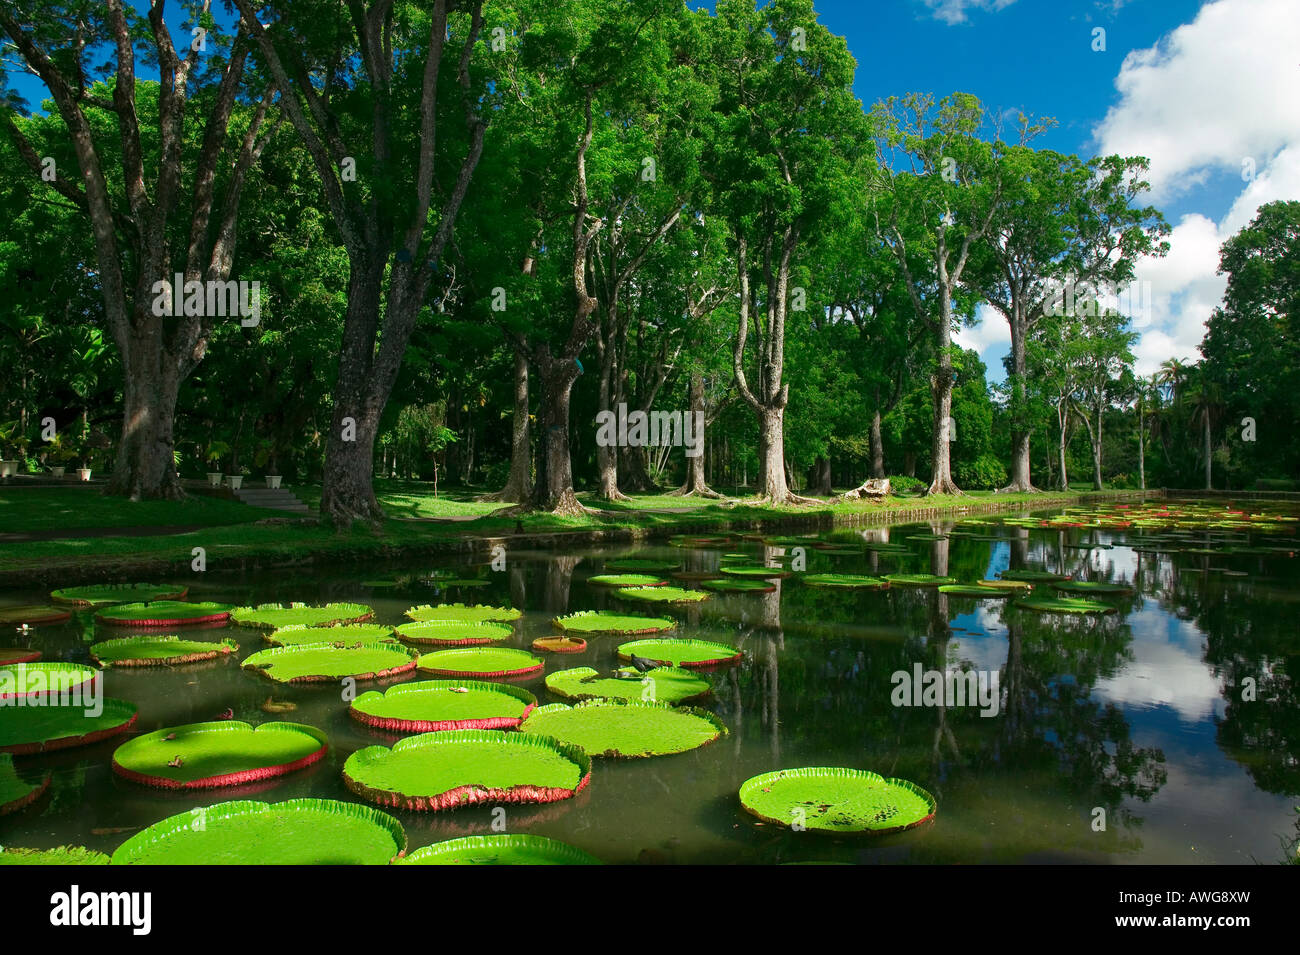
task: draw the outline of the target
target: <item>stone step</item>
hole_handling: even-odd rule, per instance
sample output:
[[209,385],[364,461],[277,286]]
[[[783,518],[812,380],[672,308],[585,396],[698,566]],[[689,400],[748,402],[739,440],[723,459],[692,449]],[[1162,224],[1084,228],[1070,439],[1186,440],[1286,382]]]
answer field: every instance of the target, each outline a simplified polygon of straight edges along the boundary
[[287,489],[282,488],[276,489],[252,487],[254,488],[242,488],[234,492],[235,496],[244,503],[256,507],[281,510],[300,513],[309,513],[310,508]]

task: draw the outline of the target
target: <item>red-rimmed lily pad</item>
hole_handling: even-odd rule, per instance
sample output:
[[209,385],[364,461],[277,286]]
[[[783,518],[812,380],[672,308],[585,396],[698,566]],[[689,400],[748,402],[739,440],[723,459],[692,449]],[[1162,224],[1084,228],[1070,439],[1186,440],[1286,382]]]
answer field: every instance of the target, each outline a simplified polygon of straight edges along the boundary
[[17,626],[37,626],[61,623],[71,619],[71,612],[63,608],[39,605],[13,605],[0,607],[0,625],[11,624]]
[[0,700],[73,695],[93,695],[91,692],[100,672],[86,665],[54,661],[37,662],[8,664],[0,667]]
[[724,593],[770,593],[777,590],[777,584],[771,580],[763,579],[728,578],[706,579],[700,585],[707,590]]
[[188,640],[172,635],[130,637],[99,642],[90,646],[91,657],[103,666],[130,667],[171,666],[210,660],[229,655],[238,651],[238,644],[229,640],[214,642]]
[[184,600],[188,593],[188,587],[183,585],[139,583],[123,584],[93,584],[52,590],[49,597],[57,603],[68,604],[80,607],[89,607],[123,603],[146,602],[161,600]]
[[49,786],[52,778],[48,772],[43,775],[38,782],[34,783],[19,775],[15,770],[12,755],[0,753],[0,815],[19,811],[37,800]]
[[280,604],[268,603],[252,607],[241,607],[231,610],[230,619],[237,625],[262,629],[278,629],[297,624],[312,627],[326,627],[345,624],[362,623],[373,618],[374,612],[370,606],[353,603],[331,603],[321,606],[314,606],[303,603],[291,603],[287,606]]
[[1015,592],[1023,592],[1031,590],[1033,586],[1030,582],[1014,580],[981,580],[976,582],[976,585],[985,588]]
[[800,579],[805,584],[814,587],[836,589],[883,589],[889,587],[889,582],[882,578],[863,575],[824,573],[803,575]]
[[398,643],[359,641],[341,648],[330,643],[298,644],[267,649],[251,655],[242,664],[243,669],[260,673],[275,682],[292,683],[336,682],[349,678],[357,680],[383,679],[412,671],[416,665],[416,652]]
[[620,645],[617,652],[620,659],[630,661],[633,656],[646,659],[658,664],[693,669],[704,669],[739,662],[742,657],[741,651],[724,644],[708,641],[689,639],[661,639],[634,640]]
[[519,618],[522,613],[518,609],[485,605],[469,605],[454,603],[435,606],[423,605],[406,610],[406,616],[416,622],[443,621],[469,623],[476,622],[510,622]]
[[510,624],[487,622],[426,621],[401,624],[395,628],[396,636],[407,642],[423,645],[448,646],[473,646],[486,645],[512,638],[515,629]]
[[541,671],[544,665],[541,659],[525,650],[499,647],[465,647],[430,652],[420,655],[418,664],[420,671],[433,676],[478,678],[483,679],[508,678],[527,676]]
[[972,584],[953,584],[939,586],[939,592],[950,596],[977,599],[1004,599],[1012,596],[1011,591],[999,588],[983,587]]
[[606,561],[605,566],[608,570],[623,572],[658,573],[671,572],[680,569],[677,561],[672,560],[649,558],[623,558]]
[[812,831],[877,834],[899,831],[921,825],[934,817],[936,810],[934,797],[911,781],[884,777],[868,771],[834,767],[818,767],[780,770],[753,777],[742,783],[739,792],[740,803],[747,812],[767,822]]
[[582,611],[554,619],[551,624],[562,631],[590,634],[609,634],[628,635],[664,632],[673,629],[676,625],[672,619],[619,614],[603,611]]
[[1005,580],[1027,582],[1032,584],[1045,583],[1054,583],[1069,580],[1068,575],[1057,574],[1042,570],[1023,569],[1019,570],[1003,570],[1001,577]]
[[754,565],[728,565],[720,567],[720,573],[728,576],[742,578],[769,579],[781,579],[791,576],[791,572],[783,569]]
[[478,681],[438,680],[395,685],[382,692],[372,691],[363,694],[351,703],[349,712],[353,719],[367,726],[389,732],[420,733],[475,729],[512,729],[518,726],[537,704],[537,698],[526,689],[506,684]]
[[727,727],[710,712],[690,707],[675,707],[666,703],[604,699],[581,702],[574,705],[552,704],[536,709],[520,727],[523,733],[537,733],[577,745],[592,756],[616,758],[642,758],[687,752],[714,741],[728,732]]
[[930,574],[913,574],[899,573],[886,575],[884,579],[892,586],[905,587],[937,587],[957,583],[956,578]]
[[1092,581],[1072,581],[1059,582],[1052,585],[1053,589],[1068,594],[1095,595],[1130,595],[1134,592],[1132,587],[1124,584]]
[[234,606],[212,602],[188,602],[165,600],[119,604],[102,607],[95,614],[96,621],[109,626],[157,627],[222,622],[230,618]]
[[90,745],[123,733],[136,723],[138,712],[135,705],[123,700],[97,697],[77,704],[61,702],[57,705],[23,706],[7,706],[0,722],[0,752],[22,755],[42,753],[69,748]]
[[636,587],[653,587],[664,586],[667,582],[654,575],[630,573],[626,574],[608,574],[593,576],[588,579],[589,583],[600,586],[621,588]]
[[579,653],[585,651],[587,647],[587,641],[581,638],[566,635],[535,638],[532,642],[532,649],[540,651],[567,654]]
[[471,836],[444,841],[416,850],[395,864],[402,865],[602,865],[600,860],[566,843],[545,837],[525,834],[497,834],[488,836]]
[[545,679],[547,690],[558,696],[572,700],[613,699],[662,702],[676,705],[693,701],[709,695],[712,689],[711,684],[698,674],[682,668],[662,667],[649,670],[643,674],[630,667],[618,669],[612,676],[602,677],[594,668],[581,667],[552,672]]
[[1055,598],[1045,597],[1030,597],[1014,601],[1015,607],[1040,613],[1069,614],[1109,614],[1117,611],[1116,607],[1102,602],[1084,598],[1066,597]]
[[615,595],[621,598],[643,602],[674,604],[686,604],[700,602],[709,598],[709,594],[700,591],[668,586],[621,588],[615,591]]
[[113,756],[112,767],[117,774],[138,783],[152,787],[182,790],[207,789],[243,785],[288,774],[317,762],[328,753],[329,742],[323,731],[301,723],[273,722],[255,726],[237,721],[216,721],[165,728],[132,739],[118,747]]
[[322,627],[297,624],[285,626],[263,634],[264,641],[273,645],[286,646],[307,643],[353,644],[358,641],[371,642],[391,642],[395,640],[392,627],[373,623],[357,623]]
[[42,651],[26,648],[0,648],[0,667],[9,664],[35,662],[40,660],[42,656]]
[[108,855],[79,846],[62,846],[51,849],[42,849],[10,847],[0,850],[0,866],[13,865],[39,865],[44,866],[59,865],[80,866],[109,864],[110,859]]
[[204,865],[311,865],[386,864],[404,855],[407,843],[404,830],[397,819],[379,810],[349,802],[319,799],[295,799],[272,804],[242,800],[195,808],[164,819],[128,839],[113,853],[112,864]]
[[482,730],[428,733],[403,739],[391,747],[369,746],[351,754],[343,768],[345,785],[362,799],[384,806],[410,810],[437,811],[478,804],[545,803],[572,798],[586,787],[590,779],[590,759],[580,747],[531,733]]

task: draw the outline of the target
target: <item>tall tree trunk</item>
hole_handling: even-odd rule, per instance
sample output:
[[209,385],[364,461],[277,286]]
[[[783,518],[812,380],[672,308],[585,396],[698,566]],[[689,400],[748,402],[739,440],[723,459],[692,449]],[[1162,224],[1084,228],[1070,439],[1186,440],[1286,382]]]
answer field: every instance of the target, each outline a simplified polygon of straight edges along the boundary
[[1028,329],[1024,316],[1019,313],[1020,307],[1018,302],[1012,306],[1013,312],[1008,321],[1010,331],[1012,364],[1010,379],[1012,394],[1011,474],[1009,484],[1000,490],[1001,493],[1026,492],[1038,492],[1037,488],[1033,486],[1031,476],[1031,437],[1029,427],[1016,416],[1023,413],[1026,394],[1027,364],[1025,341]]
[[522,503],[529,496],[531,476],[531,451],[529,417],[529,364],[527,355],[523,348],[515,348],[513,383],[514,381],[510,470],[505,486],[498,492],[483,496],[479,499],[486,502],[497,501],[515,503]]
[[1097,418],[1095,430],[1093,436],[1093,478],[1094,490],[1101,490],[1103,486],[1102,481],[1102,437],[1103,409],[1099,407],[1097,411]]
[[532,502],[535,507],[562,514],[576,514],[585,512],[585,508],[577,500],[573,484],[569,429],[572,387],[577,377],[577,365],[571,360],[550,358],[549,345],[540,345],[536,356],[542,388],[539,421],[542,436],[537,473]]
[[809,483],[809,493],[828,497],[833,494],[831,461],[825,457],[818,457],[814,463],[812,478]]
[[1212,477],[1212,447],[1211,424],[1209,412],[1205,410],[1202,415],[1204,424],[1204,448],[1205,462],[1204,469],[1206,490],[1213,490]]
[[[684,484],[671,494],[682,496],[700,496],[720,499],[722,495],[711,489],[707,484],[705,470],[705,455],[701,453],[694,456],[686,456],[686,475]],[[689,413],[698,424],[699,432],[694,436],[702,453],[706,445],[705,438],[705,428],[708,420],[705,405],[703,377],[697,373],[692,375],[690,389],[690,408]]]
[[1059,459],[1059,486],[1061,490],[1068,491],[1069,487],[1068,469],[1066,463],[1067,430],[1068,420],[1062,418],[1060,405],[1056,413],[1058,417],[1059,435],[1058,451]]
[[1140,489],[1146,491],[1145,464],[1145,434],[1144,413],[1143,404],[1139,400],[1138,460],[1140,485]]
[[870,426],[871,477],[877,479],[883,479],[885,475],[881,415],[878,407],[873,410]]

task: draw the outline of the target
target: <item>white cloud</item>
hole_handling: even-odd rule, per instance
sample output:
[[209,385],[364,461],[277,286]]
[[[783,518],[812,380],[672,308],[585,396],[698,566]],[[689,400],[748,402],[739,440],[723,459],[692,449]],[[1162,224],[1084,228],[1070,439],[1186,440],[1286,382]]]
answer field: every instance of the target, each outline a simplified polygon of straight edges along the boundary
[[953,342],[964,349],[974,350],[983,357],[986,350],[990,348],[1009,348],[1010,334],[1008,323],[1001,313],[986,305],[980,304],[976,314],[978,324],[969,328],[962,328],[953,335]]
[[[1125,58],[1115,84],[1121,98],[1093,133],[1103,154],[1144,155],[1152,159],[1151,182],[1156,200],[1173,197],[1204,181],[1210,172],[1220,170],[1241,171],[1243,160],[1252,157],[1258,167],[1295,140],[1300,126],[1300,97],[1296,97],[1296,51],[1300,46],[1300,20],[1293,0],[1218,0],[1204,5],[1193,22],[1180,26],[1154,47],[1130,51]],[[1112,43],[1123,39],[1112,32]]]
[[1121,97],[1093,132],[1100,153],[1147,156],[1151,161],[1152,200],[1158,204],[1193,190],[1214,174],[1241,174],[1244,188],[1220,223],[1199,214],[1184,215],[1173,227],[1168,257],[1143,261],[1137,268],[1136,281],[1150,283],[1151,319],[1134,322],[1142,337],[1135,350],[1138,374],[1150,374],[1167,358],[1197,361],[1205,322],[1220,302],[1226,281],[1217,274],[1220,245],[1251,220],[1259,206],[1270,201],[1300,197],[1300,97],[1296,97],[1296,49],[1300,47],[1300,23],[1293,0],[1215,0],[1203,6],[1192,23],[1180,26],[1156,46],[1127,54],[1115,83]]
[[982,10],[995,12],[1010,6],[1016,0],[922,0],[936,18],[951,25],[967,21],[967,10]]

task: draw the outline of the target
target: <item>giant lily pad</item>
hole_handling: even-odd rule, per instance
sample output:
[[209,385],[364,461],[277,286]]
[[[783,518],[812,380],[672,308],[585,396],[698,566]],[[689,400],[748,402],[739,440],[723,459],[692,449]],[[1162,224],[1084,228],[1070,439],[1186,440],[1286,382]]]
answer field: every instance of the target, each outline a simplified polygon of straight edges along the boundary
[[889,582],[882,578],[861,575],[823,573],[803,575],[800,579],[809,586],[825,588],[864,589],[881,589],[889,586]]
[[623,588],[634,587],[656,587],[665,585],[666,581],[653,575],[628,573],[630,574],[608,574],[594,576],[588,579],[589,583],[600,586]]
[[124,842],[112,855],[112,864],[207,865],[310,865],[386,864],[405,853],[406,837],[400,822],[382,811],[352,803],[319,799],[295,799],[273,804],[249,801],[233,801],[189,810],[156,823]]
[[1040,570],[1004,570],[1001,575],[1004,580],[1027,582],[1032,584],[1041,583],[1053,583],[1068,580],[1068,576]]
[[525,689],[500,683],[456,681],[423,681],[392,686],[383,692],[371,691],[363,694],[351,703],[350,715],[360,723],[389,732],[418,733],[472,729],[512,729],[518,726],[537,704],[536,697]]
[[900,573],[886,575],[884,579],[892,586],[907,587],[937,587],[957,583],[956,578],[929,574],[908,574]]
[[100,623],[116,626],[149,627],[176,626],[224,621],[230,617],[233,606],[211,602],[188,602],[165,600],[138,602],[106,606],[96,610],[95,619]]
[[94,698],[75,705],[61,702],[57,705],[21,706],[7,706],[0,722],[0,752],[15,754],[33,754],[92,744],[123,733],[133,726],[138,716],[136,705],[126,701],[110,698]]
[[467,605],[455,603],[435,606],[423,605],[406,610],[406,616],[415,622],[443,621],[469,623],[478,622],[511,622],[521,617],[521,611],[512,608],[483,605]]
[[395,629],[398,637],[412,643],[427,645],[458,646],[471,646],[484,645],[508,639],[514,635],[514,629],[510,624],[485,622],[426,621],[398,625]]
[[412,671],[416,666],[415,652],[397,643],[361,641],[340,649],[329,643],[297,644],[263,650],[248,657],[241,666],[246,670],[258,671],[278,683],[299,683],[339,681],[348,678],[357,680],[380,679]]
[[1123,584],[1091,581],[1071,581],[1052,584],[1054,590],[1069,594],[1128,595],[1133,594],[1133,589],[1127,585]]
[[539,733],[577,745],[592,756],[623,758],[640,758],[685,752],[710,743],[728,732],[726,726],[708,711],[689,707],[674,707],[666,703],[617,700],[592,700],[573,705],[553,704],[537,708],[521,726],[521,731]]
[[750,565],[727,565],[719,568],[722,574],[733,577],[759,579],[781,579],[791,576],[791,572],[780,568]]
[[628,571],[652,573],[672,572],[678,569],[679,565],[676,561],[650,558],[623,558],[606,561],[605,565],[607,569],[618,571]]
[[605,699],[651,701],[676,704],[692,701],[708,695],[712,691],[709,681],[685,669],[668,667],[655,668],[641,675],[633,668],[621,668],[611,677],[601,677],[595,669],[580,667],[553,672],[546,677],[546,687],[551,693],[568,699],[579,700]]
[[564,635],[535,638],[532,642],[532,649],[541,651],[564,654],[579,653],[585,651],[588,643],[583,638]]
[[544,665],[541,659],[522,649],[495,647],[468,647],[435,651],[420,655],[418,665],[421,672],[436,676],[480,678],[484,679],[526,676],[542,670]]
[[73,865],[77,866],[109,864],[110,859],[108,855],[79,846],[62,846],[46,850],[10,847],[0,850],[0,866],[11,865]]
[[103,666],[132,667],[167,666],[210,660],[236,652],[239,648],[235,642],[228,640],[213,642],[184,640],[177,636],[140,636],[97,642],[90,647],[90,655]]
[[264,634],[264,640],[270,644],[285,646],[307,643],[318,643],[322,642],[352,644],[358,641],[369,642],[390,642],[394,639],[392,627],[370,623],[360,623],[321,627],[292,624]]
[[698,591],[669,586],[621,588],[615,591],[616,595],[621,598],[645,602],[676,604],[682,604],[699,602],[709,598],[708,594]]
[[52,661],[44,662],[18,663],[0,666],[0,700],[22,697],[31,698],[74,695],[90,695],[99,672],[90,667],[79,664]]
[[592,634],[616,634],[625,635],[663,632],[673,629],[676,624],[672,619],[617,614],[603,611],[582,611],[553,619],[553,626],[566,632],[574,632]]
[[0,648],[0,667],[9,664],[35,662],[40,660],[42,656],[42,651],[26,648]]
[[601,861],[581,850],[562,842],[545,837],[523,834],[501,834],[488,836],[471,836],[449,840],[424,847],[399,860],[398,865],[601,865]]
[[296,624],[311,627],[322,627],[365,622],[373,618],[374,612],[370,606],[352,603],[332,603],[321,606],[312,606],[301,603],[292,603],[287,606],[269,603],[251,607],[235,608],[230,615],[233,622],[241,626],[263,629],[276,629]]
[[13,765],[13,755],[0,754],[0,815],[15,812],[26,807],[39,798],[50,785],[51,777],[50,773],[45,773],[39,782],[33,783],[18,775]]
[[130,584],[97,584],[51,590],[50,596],[55,602],[84,607],[133,602],[147,602],[161,600],[183,600],[187,595],[189,587],[178,585],[134,583]]
[[112,768],[116,773],[141,784],[168,789],[202,789],[241,785],[287,774],[317,762],[328,753],[328,741],[323,731],[307,725],[285,722],[271,722],[256,727],[240,721],[216,721],[165,728],[132,739],[118,747],[113,756]]
[[940,593],[955,597],[961,597],[977,599],[1004,599],[1011,595],[1010,591],[999,588],[983,587],[977,585],[963,584],[951,584],[938,587]]
[[763,579],[720,578],[716,579],[705,579],[700,586],[708,590],[725,593],[771,593],[777,589],[777,584],[770,580]]
[[798,825],[806,830],[845,833],[856,832],[878,834],[911,828],[932,819],[936,810],[935,800],[929,793],[907,780],[883,777],[875,773],[847,768],[803,768],[776,771],[753,777],[740,786],[740,801],[745,810],[765,821],[786,826]]
[[740,661],[742,653],[731,646],[714,642],[690,639],[648,639],[624,643],[618,647],[619,659],[631,660],[634,655],[664,665],[696,669],[709,668]]
[[481,803],[544,803],[571,798],[587,786],[590,778],[590,760],[580,747],[530,733],[487,730],[466,730],[443,733],[431,733],[405,738],[390,748],[375,745],[356,751],[347,759],[343,771],[345,783],[352,792],[379,805],[414,810],[436,811]]
[[1033,586],[1030,582],[1015,580],[985,580],[976,581],[977,586],[998,590],[1011,591],[1015,592],[1031,590]]
[[10,624],[20,626],[36,626],[60,623],[71,619],[71,612],[61,608],[37,605],[18,605],[0,607],[0,624]]
[[1108,604],[1084,598],[1064,597],[1060,598],[1038,597],[1031,597],[1015,601],[1014,606],[1039,613],[1074,614],[1105,614],[1115,612],[1117,608]]

